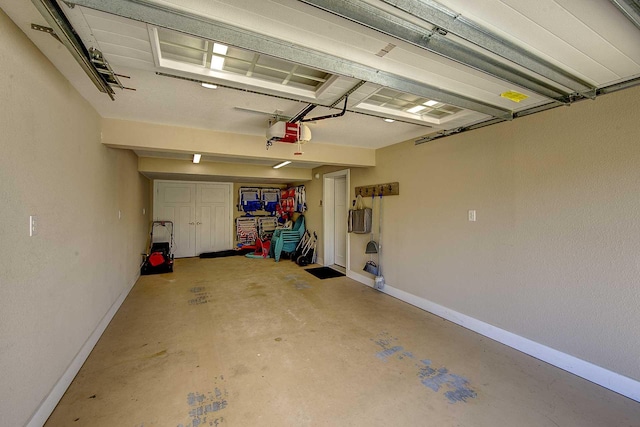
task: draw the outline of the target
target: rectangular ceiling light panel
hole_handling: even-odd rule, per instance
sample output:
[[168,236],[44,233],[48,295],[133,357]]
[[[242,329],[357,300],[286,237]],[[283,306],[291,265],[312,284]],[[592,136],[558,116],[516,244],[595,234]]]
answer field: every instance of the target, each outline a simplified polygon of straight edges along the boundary
[[225,60],[225,56],[228,50],[228,46],[218,43],[213,43],[213,55],[212,55],[210,68],[214,70],[223,70]]
[[[158,27],[152,27],[155,31],[149,31],[151,38],[156,37],[159,51],[154,53],[159,56],[158,61],[161,67],[181,71],[189,70],[193,73],[211,77],[210,70],[219,73],[214,77],[233,82],[242,81],[258,88],[273,89],[274,84],[280,86],[281,90],[292,95],[298,94],[298,90],[310,91],[311,95],[332,76],[328,73],[308,67],[301,66],[288,61],[252,52],[224,44],[207,40],[182,33]],[[167,59],[180,64],[178,68],[171,67],[172,62],[162,60]]]
[[415,114],[421,112],[421,111],[426,109],[426,107],[421,105],[419,105],[411,108],[407,109],[407,112]]

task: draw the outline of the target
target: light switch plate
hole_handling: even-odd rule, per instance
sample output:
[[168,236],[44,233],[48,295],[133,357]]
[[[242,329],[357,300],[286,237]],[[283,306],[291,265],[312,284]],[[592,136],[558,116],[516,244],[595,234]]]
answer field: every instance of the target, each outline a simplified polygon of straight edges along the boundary
[[30,215],[29,218],[29,236],[31,237],[37,235],[37,216],[35,215]]
[[469,210],[468,213],[468,220],[472,222],[475,222],[476,220],[476,210]]

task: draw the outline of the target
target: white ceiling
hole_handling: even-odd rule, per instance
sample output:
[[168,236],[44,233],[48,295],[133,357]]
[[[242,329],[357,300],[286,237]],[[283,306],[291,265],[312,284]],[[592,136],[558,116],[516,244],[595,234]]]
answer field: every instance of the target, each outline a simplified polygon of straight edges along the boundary
[[[554,102],[549,97],[509,82],[297,0],[152,0],[147,3],[193,14],[220,24],[233,26],[238,35],[226,33],[215,41],[232,45],[246,34],[281,43],[284,51],[289,47],[299,48],[301,64],[326,63],[330,73],[345,70],[313,94],[225,80],[215,73],[199,74],[186,70],[171,70],[154,55],[153,16],[144,17],[150,24],[79,6],[71,9],[64,3],[59,3],[86,46],[99,49],[117,74],[131,76],[121,82],[136,91],[116,89],[114,101],[95,87],[61,44],[48,35],[31,29],[31,23],[49,25],[29,1],[0,0],[0,6],[21,28],[103,117],[173,125],[264,136],[272,113],[292,117],[310,102],[329,106],[362,80],[368,80],[349,96],[348,111],[343,117],[307,123],[313,135],[311,143],[378,148],[442,131],[451,131],[490,119],[490,114],[465,109],[442,120],[368,106],[363,101],[384,87],[384,76],[391,76],[390,86],[416,87],[416,93],[424,89],[423,85],[513,114]],[[539,0],[532,2],[517,0],[439,0],[439,4],[455,12],[458,22],[466,20],[581,81],[593,90],[640,77],[640,31],[611,1],[557,0]],[[429,35],[435,26],[418,18],[419,14],[402,11],[416,0],[367,0],[362,2],[344,1],[401,20],[403,27]],[[445,40],[471,49],[527,77],[575,95],[573,90],[478,47],[449,31]],[[161,76],[157,72],[225,85],[214,90],[204,89],[195,81]],[[340,112],[342,102],[333,109],[319,107],[308,113],[307,118]],[[187,154],[140,151],[139,156],[188,158]],[[524,101],[516,102],[500,95],[509,90],[528,96]],[[376,56],[389,42],[396,46],[384,57]],[[101,2],[129,6],[139,4],[136,0]],[[204,160],[226,161],[213,153]],[[370,79],[361,79],[367,70],[375,70]],[[263,44],[255,41],[252,50],[261,51]],[[383,123],[382,117],[396,118],[394,123]],[[434,4],[432,0],[418,0],[418,5]],[[324,56],[338,60],[334,63],[323,60]],[[299,168],[319,165],[310,163]]]

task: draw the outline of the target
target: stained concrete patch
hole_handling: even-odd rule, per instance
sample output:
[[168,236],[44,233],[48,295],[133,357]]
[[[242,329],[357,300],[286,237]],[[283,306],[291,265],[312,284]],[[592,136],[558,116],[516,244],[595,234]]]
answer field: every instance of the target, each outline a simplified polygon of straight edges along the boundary
[[149,359],[161,357],[166,357],[167,355],[167,350],[163,350],[161,351],[148,356],[146,357]]
[[[227,397],[229,392],[223,387],[221,388],[217,386],[217,376],[216,381],[213,391],[203,394],[196,392],[187,394],[187,403],[189,407],[188,415],[191,420],[186,424],[180,424],[176,427],[193,427],[218,426],[224,423],[225,419],[221,413],[228,405]],[[224,376],[220,376],[220,380],[224,380]]]
[[247,290],[263,289],[267,287],[265,286],[254,282],[250,282],[246,287]]
[[308,282],[302,279],[297,275],[287,275],[284,279],[288,282],[292,284],[297,290],[311,289],[312,287]]
[[199,286],[190,288],[190,292],[194,294],[195,298],[188,299],[188,305],[198,305],[205,304],[211,301],[211,294],[206,291],[206,287],[202,286]]
[[477,397],[476,392],[469,387],[469,383],[467,379],[458,375],[450,373],[447,368],[443,367],[436,369],[431,368],[431,360],[421,360],[422,366],[417,374],[422,384],[436,392],[445,387],[447,390],[444,394],[452,404],[462,401],[466,402],[468,399]]
[[404,348],[400,346],[394,346],[396,347],[388,348],[376,354],[377,357],[384,361],[386,361],[388,357],[389,357],[393,355],[398,352],[401,352]]
[[441,367],[436,369],[432,367],[432,361],[427,359],[420,360],[420,363],[413,362],[415,358],[412,352],[404,351],[404,348],[397,343],[398,339],[392,336],[387,332],[382,332],[375,338],[370,338],[374,343],[382,349],[382,351],[377,352],[376,356],[383,361],[396,360],[400,363],[404,363],[411,362],[417,369],[417,377],[424,386],[435,392],[441,393],[452,403],[465,402],[469,399],[476,398],[478,394],[471,387],[469,382],[466,378],[450,372],[446,367]]

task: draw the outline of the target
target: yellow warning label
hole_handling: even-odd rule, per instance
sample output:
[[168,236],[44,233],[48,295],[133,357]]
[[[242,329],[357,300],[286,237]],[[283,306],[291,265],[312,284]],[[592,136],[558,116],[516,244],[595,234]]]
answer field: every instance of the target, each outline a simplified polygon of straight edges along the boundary
[[502,93],[500,96],[508,99],[515,102],[519,103],[519,102],[528,98],[528,96],[524,94],[514,91],[509,91]]

